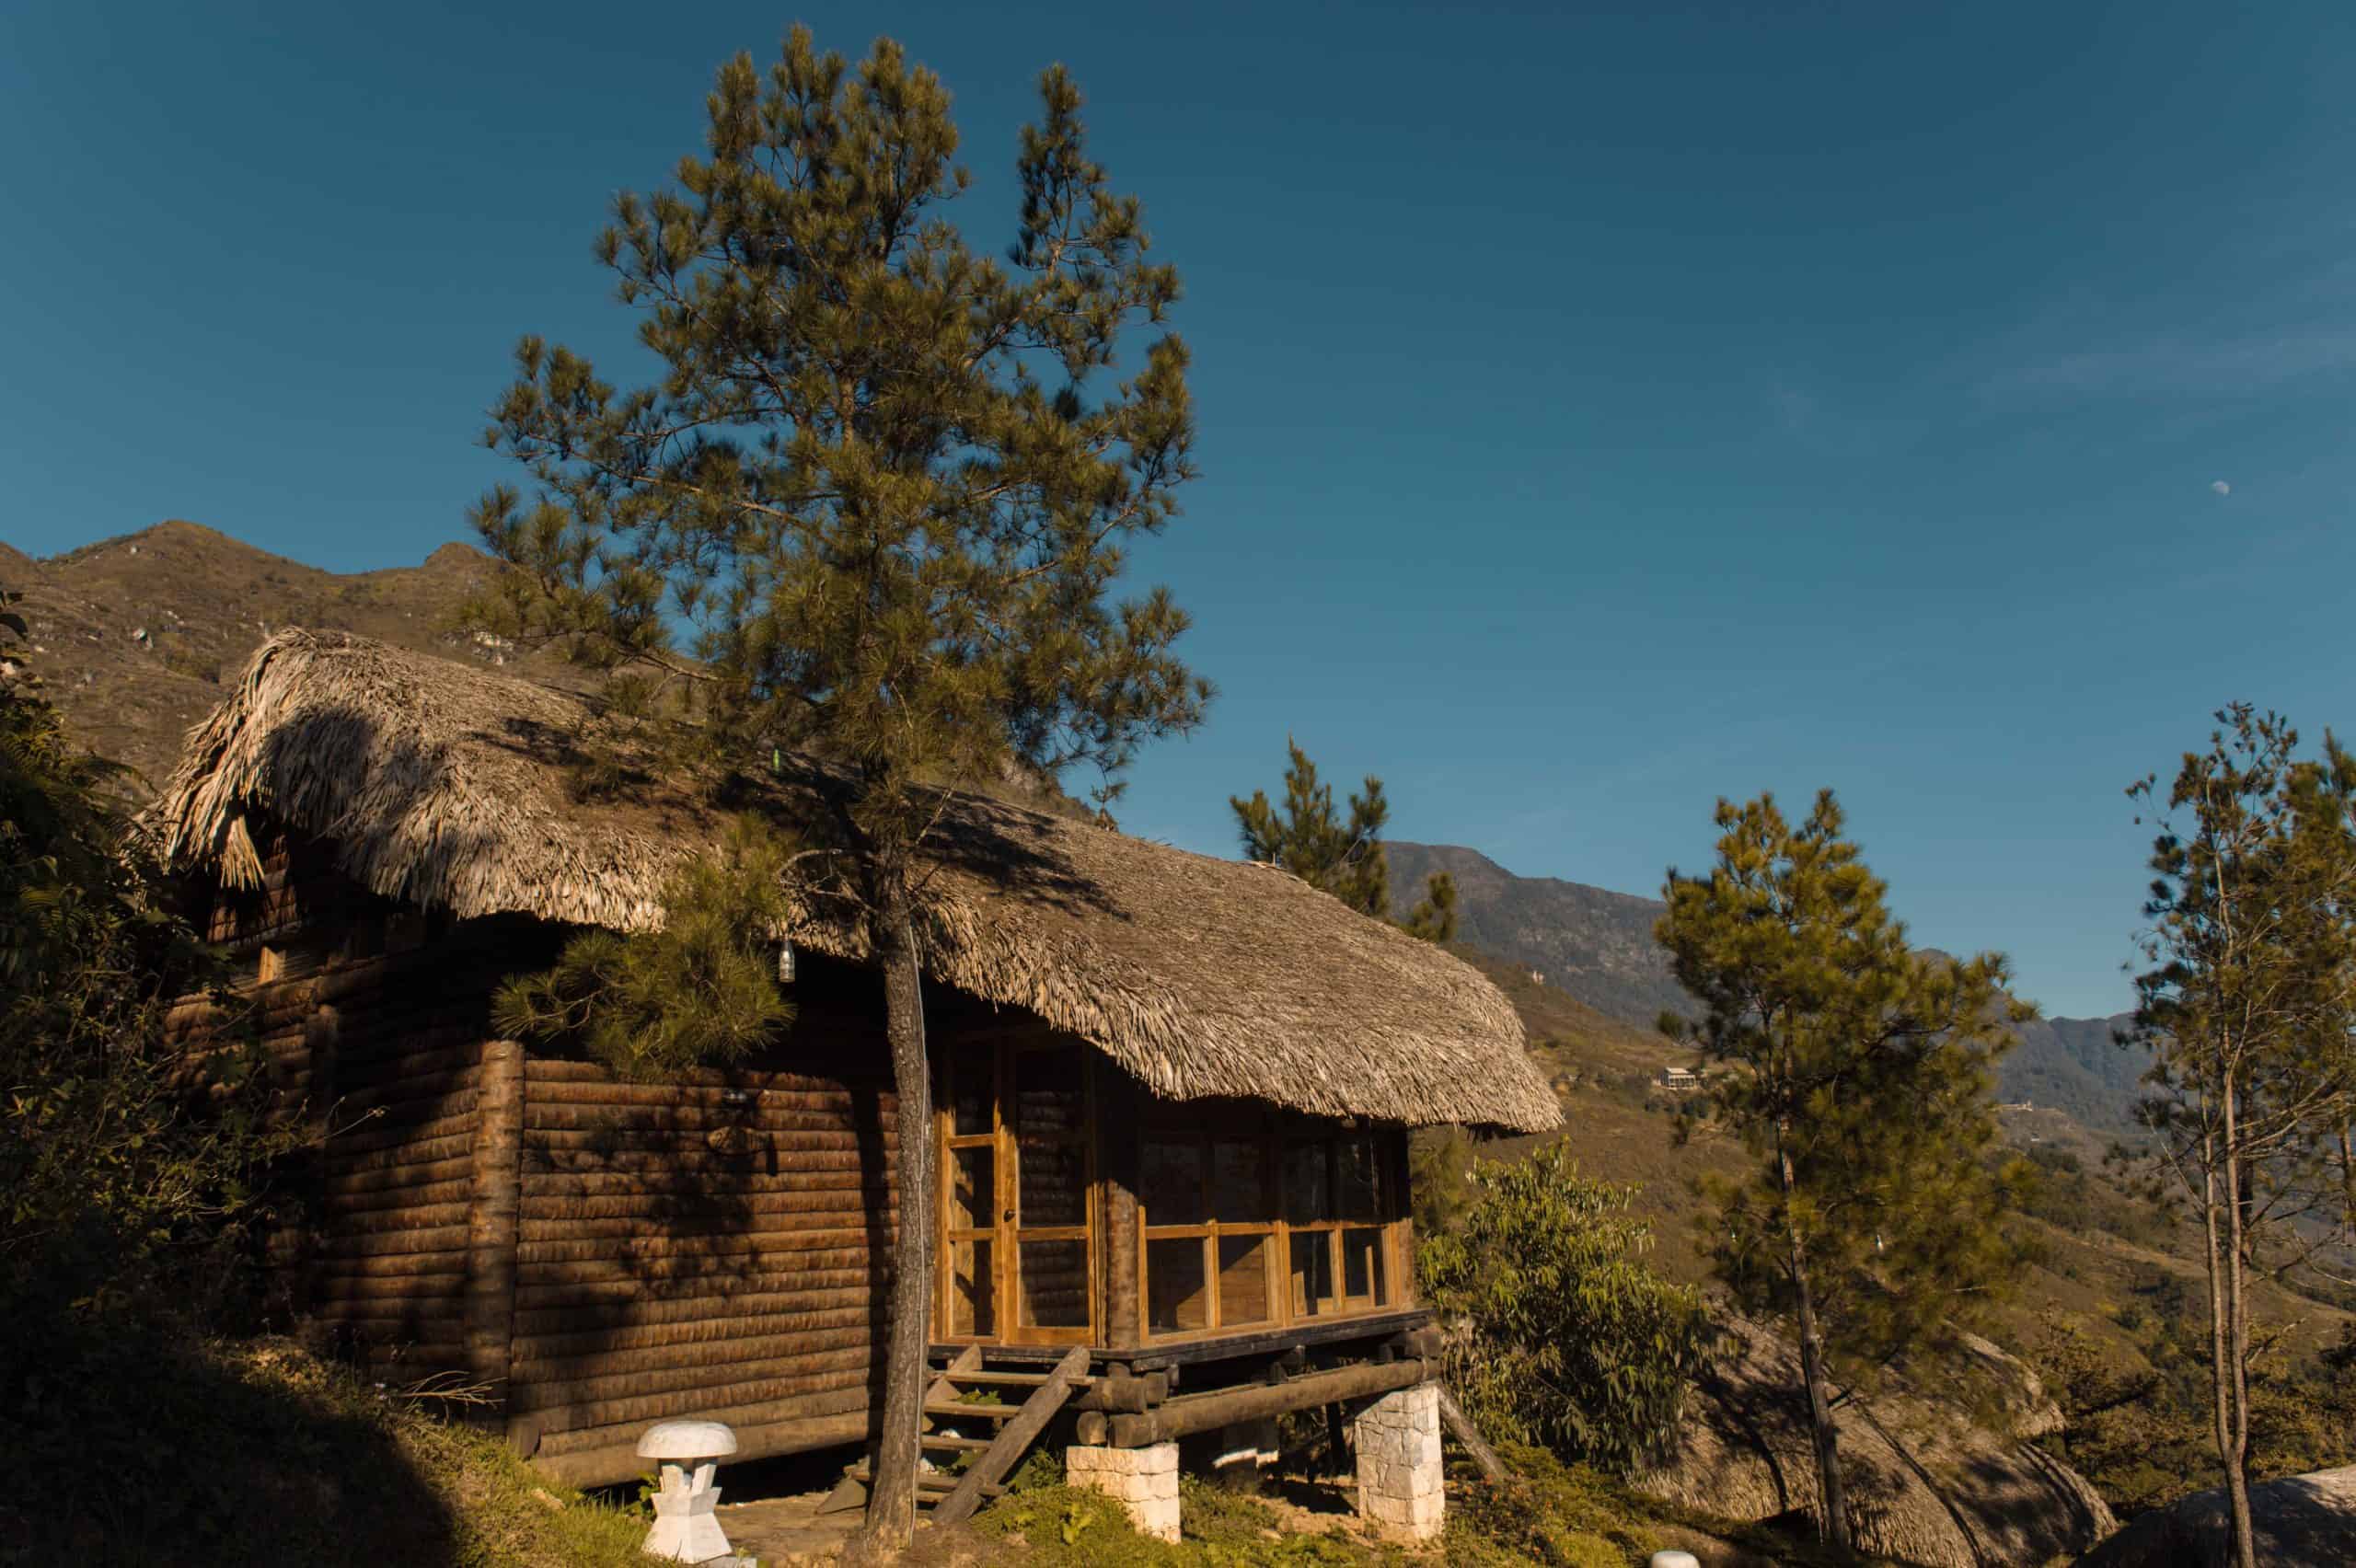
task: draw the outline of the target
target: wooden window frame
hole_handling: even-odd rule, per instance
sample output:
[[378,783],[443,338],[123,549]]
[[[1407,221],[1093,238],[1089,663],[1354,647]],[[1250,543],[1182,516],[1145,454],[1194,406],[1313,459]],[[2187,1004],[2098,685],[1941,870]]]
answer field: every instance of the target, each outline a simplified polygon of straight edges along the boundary
[[[1199,1211],[1209,1217],[1199,1223],[1155,1225],[1143,1190],[1139,1190],[1135,1265],[1141,1340],[1152,1343],[1334,1322],[1397,1310],[1413,1303],[1412,1285],[1405,1273],[1405,1171],[1396,1153],[1397,1139],[1381,1127],[1361,1122],[1327,1122],[1272,1109],[1259,1112],[1255,1127],[1223,1111],[1171,1107],[1147,1118],[1138,1132],[1141,1142],[1194,1143],[1202,1149]],[[1205,1323],[1200,1327],[1160,1331],[1153,1321],[1149,1257],[1153,1242],[1195,1239],[1201,1249]],[[1216,1217],[1217,1144],[1257,1141],[1263,1151],[1262,1221],[1220,1221]],[[1218,1243],[1229,1237],[1263,1237],[1267,1315],[1244,1322],[1226,1322]],[[1296,1224],[1288,1219],[1284,1183],[1287,1153],[1311,1144],[1324,1149],[1327,1217]],[[1340,1214],[1338,1147],[1348,1138],[1368,1139],[1375,1164],[1375,1214],[1369,1218],[1345,1218]],[[1334,1293],[1297,1313],[1290,1286],[1294,1235],[1322,1235]],[[1356,1298],[1344,1294],[1348,1274],[1341,1242],[1345,1232],[1375,1230],[1384,1291]]]

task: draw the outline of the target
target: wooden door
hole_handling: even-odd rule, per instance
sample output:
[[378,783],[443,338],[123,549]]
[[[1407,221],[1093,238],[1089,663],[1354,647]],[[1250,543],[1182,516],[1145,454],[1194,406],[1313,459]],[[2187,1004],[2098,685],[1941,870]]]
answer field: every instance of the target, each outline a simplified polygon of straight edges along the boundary
[[1092,1054],[1080,1044],[1024,1043],[966,1049],[952,1058],[937,1122],[942,1132],[939,1320],[941,1339],[1038,1344],[1093,1343],[1097,1244],[1094,1211]]

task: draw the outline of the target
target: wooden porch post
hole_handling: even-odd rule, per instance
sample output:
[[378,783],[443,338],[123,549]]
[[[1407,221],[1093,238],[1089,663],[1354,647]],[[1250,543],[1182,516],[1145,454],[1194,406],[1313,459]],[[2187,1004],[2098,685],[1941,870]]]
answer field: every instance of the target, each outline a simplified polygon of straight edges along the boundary
[[1138,1112],[1134,1082],[1126,1073],[1107,1064],[1099,1066],[1097,1106],[1098,1170],[1103,1204],[1104,1343],[1108,1348],[1130,1348],[1143,1343],[1138,1291],[1140,1231],[1138,1194],[1140,1144],[1136,1133]]
[[525,1099],[524,1046],[514,1039],[485,1042],[476,1077],[476,1133],[472,1159],[468,1268],[463,1306],[467,1364],[470,1381],[488,1388],[493,1402],[483,1413],[487,1423],[503,1422],[511,1371],[516,1253],[519,1229],[521,1136]]

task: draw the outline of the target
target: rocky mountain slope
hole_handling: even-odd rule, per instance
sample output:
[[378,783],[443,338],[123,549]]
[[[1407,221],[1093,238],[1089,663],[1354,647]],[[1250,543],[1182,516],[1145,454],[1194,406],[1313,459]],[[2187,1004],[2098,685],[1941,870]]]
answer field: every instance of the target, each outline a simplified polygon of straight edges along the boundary
[[[1664,1009],[1692,1018],[1697,1007],[1677,984],[1651,930],[1663,907],[1658,901],[1557,879],[1517,876],[1472,848],[1392,841],[1387,844],[1395,898],[1403,907],[1418,896],[1426,876],[1442,870],[1455,878],[1461,896],[1461,940],[1528,968],[1588,1006],[1625,1023],[1649,1028]],[[2021,1044],[2002,1066],[2000,1090],[2005,1100],[2054,1107],[2099,1134],[2127,1131],[2143,1063],[2138,1053],[2115,1046],[2112,1034],[2128,1021],[2122,1015],[2106,1020],[2039,1019],[2021,1029]]]
[[489,557],[463,544],[445,544],[420,566],[347,575],[329,572],[260,550],[198,524],[171,521],[38,561],[0,541],[0,587],[20,593],[32,642],[31,662],[60,709],[95,752],[134,767],[151,788],[161,788],[177,758],[182,734],[217,702],[253,651],[272,630],[289,625],[352,631],[411,649],[495,664],[521,663],[538,678],[563,680],[572,673],[560,661],[450,628],[448,615],[491,565]]

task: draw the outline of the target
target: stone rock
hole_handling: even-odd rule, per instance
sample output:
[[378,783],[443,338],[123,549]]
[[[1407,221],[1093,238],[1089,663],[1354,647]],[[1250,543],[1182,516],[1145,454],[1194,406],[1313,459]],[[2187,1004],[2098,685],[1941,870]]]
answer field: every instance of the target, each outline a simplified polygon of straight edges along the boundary
[[[2331,1568],[2356,1561],[2356,1465],[2259,1483],[2250,1488],[2257,1559],[2271,1568]],[[2146,1511],[2076,1562],[2076,1568],[2200,1568],[2228,1563],[2230,1534],[2227,1504],[2222,1488],[2191,1494],[2166,1507]]]
[[1139,1448],[1126,1449],[1074,1445],[1066,1449],[1067,1480],[1072,1487],[1097,1490],[1120,1502],[1139,1532],[1174,1543],[1180,1537],[1179,1445],[1170,1442]]
[[[1933,1568],[1981,1568],[1995,1562],[2044,1563],[2082,1554],[2118,1528],[2116,1518],[2084,1479],[2027,1440],[2053,1427],[2060,1416],[2027,1368],[1994,1346],[1978,1341],[1962,1366],[1911,1385],[1900,1376],[1842,1402],[1837,1421],[1853,1527],[1862,1550]],[[1735,1519],[1751,1521],[1815,1510],[1818,1486],[1795,1346],[1759,1323],[1730,1318],[1713,1371],[1689,1396],[1676,1456],[1667,1466],[1638,1477],[1639,1488]],[[2003,1430],[1990,1430],[1974,1417],[1992,1406],[2002,1410]]]

